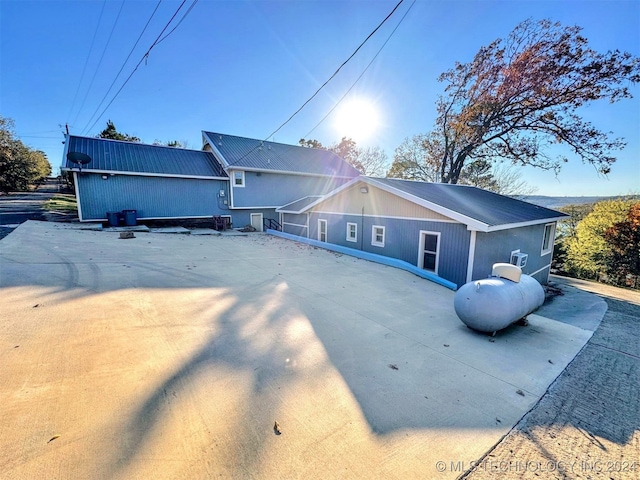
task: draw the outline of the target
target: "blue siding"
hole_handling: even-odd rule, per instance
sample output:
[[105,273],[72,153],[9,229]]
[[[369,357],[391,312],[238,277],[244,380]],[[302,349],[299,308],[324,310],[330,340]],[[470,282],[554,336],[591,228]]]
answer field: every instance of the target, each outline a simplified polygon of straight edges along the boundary
[[[470,233],[463,224],[429,221],[398,219],[352,215],[344,215],[320,213],[310,213],[309,238],[318,240],[318,219],[327,219],[328,242],[339,245],[402,260],[413,265],[418,265],[420,230],[440,232],[440,251],[438,275],[460,286],[465,283],[468,257],[468,248],[470,237]],[[378,247],[371,245],[373,225],[385,226],[385,247]],[[356,223],[358,227],[358,235],[357,242],[347,242],[346,237],[346,222]]]
[[[538,270],[551,263],[551,252],[541,257],[542,244],[545,224],[540,224],[527,227],[523,227],[488,233],[477,232],[473,275],[473,279],[484,278],[490,275],[493,264],[499,262],[509,262],[511,252],[518,249],[523,253],[528,254],[527,264],[523,269],[523,273],[529,274]],[[547,282],[549,270],[545,269],[533,277],[542,283]]]
[[83,220],[105,220],[107,211],[120,211],[126,209],[135,209],[139,218],[200,217],[218,215],[227,215],[232,213],[218,196],[221,189],[228,190],[228,181],[121,175],[109,176],[107,180],[102,180],[101,175],[84,173],[79,176],[78,186]]
[[338,179],[330,177],[325,177],[259,172],[245,172],[245,187],[241,188],[233,187],[233,200],[235,208],[273,206],[282,206],[306,196],[325,194],[346,182],[350,179]]
[[307,237],[308,231],[302,226],[306,225],[307,219],[307,214],[291,214],[285,213],[282,214],[283,226],[283,231],[290,234],[305,237]]

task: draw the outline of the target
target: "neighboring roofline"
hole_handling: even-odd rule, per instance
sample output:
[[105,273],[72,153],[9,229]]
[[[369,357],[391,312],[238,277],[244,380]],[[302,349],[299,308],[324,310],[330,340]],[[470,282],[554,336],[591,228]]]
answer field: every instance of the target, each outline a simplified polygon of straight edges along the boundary
[[323,201],[351,187],[359,181],[363,182],[392,194],[464,224],[466,225],[468,230],[485,232],[486,233],[514,228],[529,226],[556,221],[568,215],[560,213],[557,217],[548,217],[543,219],[496,225],[493,226],[467,216],[416,196],[399,189],[378,181],[370,177],[359,176],[328,193],[316,201],[303,208],[299,213],[303,213],[311,209]]
[[173,174],[130,171],[111,170],[93,169],[84,168],[81,170],[78,168],[61,167],[61,171],[88,173],[101,174],[118,175],[141,176],[153,177],[176,178],[196,179],[215,180],[229,181],[229,177],[203,176],[193,175]]

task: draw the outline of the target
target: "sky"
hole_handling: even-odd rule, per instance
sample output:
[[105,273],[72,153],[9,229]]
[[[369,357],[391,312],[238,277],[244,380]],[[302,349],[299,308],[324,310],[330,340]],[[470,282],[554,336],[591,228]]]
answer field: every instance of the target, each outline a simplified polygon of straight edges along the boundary
[[[202,146],[201,130],[261,139],[270,135],[307,101],[393,9],[399,0],[283,1],[199,1],[171,34],[154,47],[104,113],[107,106],[181,4],[183,0],[162,0],[150,21],[158,0],[98,0],[64,1],[0,0],[0,115],[14,119],[16,135],[28,146],[44,151],[56,172],[63,159],[63,132],[67,124],[71,134],[96,136],[111,118],[118,130],[140,138],[145,142],[178,140],[197,150]],[[640,0],[607,0],[509,1],[467,0],[406,0],[341,70],[291,121],[278,131],[271,140],[295,145],[300,138],[317,139],[326,146],[352,135],[360,147],[381,147],[392,161],[394,150],[407,138],[432,130],[436,115],[435,103],[445,87],[436,78],[457,62],[469,62],[480,47],[505,36],[524,19],[548,19],[582,27],[591,47],[599,51],[619,49],[640,57]],[[640,193],[640,85],[629,86],[635,98],[612,104],[605,101],[583,108],[579,113],[600,129],[628,141],[607,178],[599,175],[593,167],[572,156],[560,173],[521,167],[522,178],[542,196],[601,196]],[[357,102],[366,110],[364,119],[349,121],[354,112],[339,113],[344,107]],[[164,34],[174,27],[195,0],[187,0]],[[362,131],[350,130],[349,125],[359,124]]]

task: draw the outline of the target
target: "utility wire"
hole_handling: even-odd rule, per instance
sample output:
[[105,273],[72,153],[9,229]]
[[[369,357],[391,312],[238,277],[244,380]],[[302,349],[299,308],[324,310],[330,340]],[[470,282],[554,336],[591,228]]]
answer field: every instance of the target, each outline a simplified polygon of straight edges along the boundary
[[108,89],[93,113],[87,123],[88,124],[92,121],[112,89],[123,70],[134,51],[158,9],[162,1],[163,0],[159,0],[156,6],[143,29],[139,36],[119,70]]
[[87,131],[91,130],[121,92],[137,70],[142,63],[144,61],[148,58],[150,51],[155,47],[165,31],[173,21],[186,2],[186,0],[183,0],[182,2],[155,40],[146,52],[142,57],[136,66],[127,78],[123,84],[111,100],[96,119],[90,127],[84,129],[83,131]]
[[94,32],[89,51],[87,55],[76,91],[68,114],[66,119],[69,119],[72,112],[75,106],[75,104],[84,76],[89,59],[92,53],[94,44],[101,21],[102,17],[106,4],[106,0],[104,0],[102,6],[96,28]]
[[362,72],[346,92],[342,96],[322,119],[302,138],[308,138],[311,133],[323,123],[346,97],[360,80],[379,55],[406,17],[415,4],[417,0],[414,0],[393,30],[375,55]]
[[178,22],[174,28],[161,38],[157,41],[156,46],[168,37],[179,27],[182,22],[187,16],[198,2],[200,0],[194,0],[190,7],[189,8]]
[[73,122],[75,124],[83,108],[87,98],[90,92],[107,50],[124,6],[126,0],[123,0],[119,9],[115,20],[100,58],[88,88],[86,92],[80,107]]
[[356,54],[364,45],[382,26],[393,14],[403,2],[405,0],[400,0],[396,6],[393,9],[385,18],[365,39],[356,49],[338,68],[329,79],[322,84],[310,98],[283,123],[266,138],[265,141],[272,137],[298,114],[341,70]]
[[[393,9],[382,21],[365,39],[356,49],[338,68],[331,76],[328,80],[324,82],[308,100],[304,102],[302,106],[295,111],[290,117],[268,136],[262,141],[268,141],[268,139],[272,137],[289,122],[322,90],[357,53],[364,45],[382,26],[394,13],[405,0],[400,0]],[[247,153],[229,165],[233,165],[236,164],[245,158],[261,146],[262,142],[260,143],[247,152]]]

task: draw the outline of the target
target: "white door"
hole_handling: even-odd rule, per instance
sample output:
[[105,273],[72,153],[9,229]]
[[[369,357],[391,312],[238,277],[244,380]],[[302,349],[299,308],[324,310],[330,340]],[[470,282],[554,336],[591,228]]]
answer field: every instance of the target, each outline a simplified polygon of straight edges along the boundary
[[257,230],[255,231],[262,232],[263,230],[263,214],[261,213],[251,213],[250,218],[251,222],[251,226]]
[[322,242],[327,242],[327,220],[319,219],[318,222],[318,240]]

